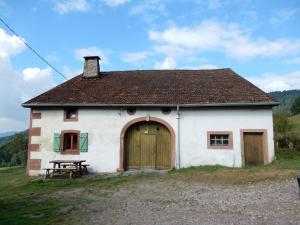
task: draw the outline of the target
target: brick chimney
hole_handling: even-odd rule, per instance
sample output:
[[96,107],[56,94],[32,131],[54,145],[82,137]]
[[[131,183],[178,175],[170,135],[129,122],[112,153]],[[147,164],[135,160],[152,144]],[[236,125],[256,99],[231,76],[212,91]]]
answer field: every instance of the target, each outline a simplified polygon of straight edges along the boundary
[[88,78],[94,78],[99,77],[100,73],[100,68],[99,63],[100,57],[98,56],[87,56],[83,58],[85,59],[84,67],[83,76],[83,77]]

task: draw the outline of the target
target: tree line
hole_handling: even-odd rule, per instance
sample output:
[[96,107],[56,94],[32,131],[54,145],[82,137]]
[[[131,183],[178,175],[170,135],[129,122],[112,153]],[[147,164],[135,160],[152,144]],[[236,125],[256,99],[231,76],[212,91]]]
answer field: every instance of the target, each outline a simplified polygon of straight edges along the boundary
[[2,143],[1,147],[0,148],[0,167],[11,166],[25,165],[27,160],[27,151],[28,133],[26,132],[20,132],[10,137],[6,137],[5,143]]

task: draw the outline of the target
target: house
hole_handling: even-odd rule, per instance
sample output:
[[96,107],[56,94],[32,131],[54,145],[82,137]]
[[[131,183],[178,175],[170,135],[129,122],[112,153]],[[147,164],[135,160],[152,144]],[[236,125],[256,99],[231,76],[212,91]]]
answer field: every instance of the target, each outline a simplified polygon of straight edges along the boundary
[[49,160],[66,159],[85,159],[91,166],[91,170],[95,172],[112,172],[146,168],[161,169],[178,168],[203,165],[221,165],[231,167],[241,167],[245,165],[270,163],[274,158],[273,126],[272,107],[278,105],[271,97],[243,78],[230,69],[194,70],[153,70],[100,72],[98,56],[85,57],[84,69],[83,73],[24,103],[23,106],[31,109],[28,154],[28,173],[33,176],[42,173],[42,168],[49,167]]

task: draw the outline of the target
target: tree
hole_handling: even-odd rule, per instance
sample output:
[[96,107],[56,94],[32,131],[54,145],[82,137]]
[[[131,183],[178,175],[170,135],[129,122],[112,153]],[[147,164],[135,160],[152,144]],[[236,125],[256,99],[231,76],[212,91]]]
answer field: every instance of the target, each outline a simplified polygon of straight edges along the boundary
[[286,113],[278,113],[274,114],[274,130],[276,133],[287,134],[287,132],[291,131],[292,127],[292,125],[289,120],[288,114]]
[[21,132],[15,135],[4,145],[0,147],[0,167],[5,165],[8,166],[23,165],[26,163],[26,159],[27,153],[26,155],[27,149],[27,133]]
[[296,98],[293,103],[291,107],[291,112],[294,116],[295,115],[300,113],[300,96]]
[[289,118],[287,113],[278,113],[274,114],[274,123],[275,139],[278,147],[280,148],[284,148],[289,147],[289,139],[288,137],[290,132],[292,128],[292,124],[290,123]]

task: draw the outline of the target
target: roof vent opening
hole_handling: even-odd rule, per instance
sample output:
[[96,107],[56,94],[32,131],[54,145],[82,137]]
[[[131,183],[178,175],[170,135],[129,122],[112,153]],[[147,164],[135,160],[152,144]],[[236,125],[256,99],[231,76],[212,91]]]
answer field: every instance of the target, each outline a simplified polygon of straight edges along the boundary
[[101,60],[99,56],[85,56],[84,59],[85,59],[83,75],[84,78],[94,78],[99,77],[100,73],[99,59],[100,60]]

